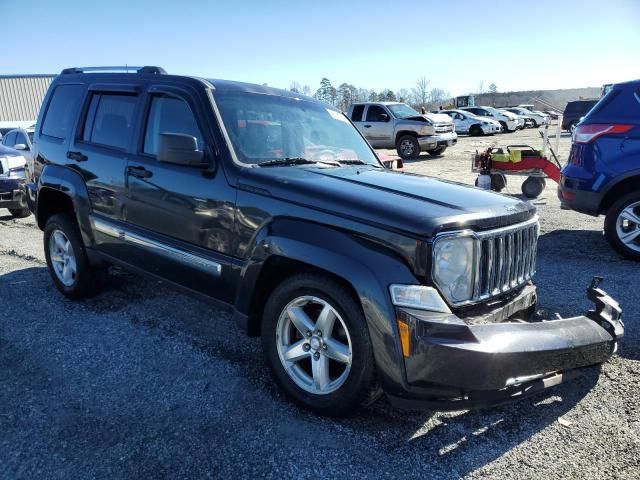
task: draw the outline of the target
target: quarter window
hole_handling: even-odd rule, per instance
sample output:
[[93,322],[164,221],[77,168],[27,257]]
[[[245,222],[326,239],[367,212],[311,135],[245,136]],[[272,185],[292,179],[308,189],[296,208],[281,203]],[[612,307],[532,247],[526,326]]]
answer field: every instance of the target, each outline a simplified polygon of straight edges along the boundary
[[70,132],[73,124],[82,92],[83,85],[60,85],[55,88],[43,121],[42,134],[62,139],[65,139]]
[[127,149],[130,140],[134,117],[137,96],[121,94],[93,94],[83,129],[83,141],[120,149]]
[[191,135],[197,139],[199,149],[202,149],[204,145],[203,138],[194,115],[189,106],[183,99],[167,95],[157,95],[152,98],[145,129],[143,152],[152,155],[156,155],[158,138],[161,133],[175,133]]

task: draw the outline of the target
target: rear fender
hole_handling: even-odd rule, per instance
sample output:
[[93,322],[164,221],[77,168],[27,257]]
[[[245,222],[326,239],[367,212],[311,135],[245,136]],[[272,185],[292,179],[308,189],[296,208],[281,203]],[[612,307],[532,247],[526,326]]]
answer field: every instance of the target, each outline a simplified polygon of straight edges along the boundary
[[39,226],[41,222],[39,205],[43,195],[47,189],[55,190],[69,197],[74,208],[74,214],[82,236],[83,241],[86,246],[92,246],[94,243],[94,239],[89,216],[91,210],[88,192],[86,185],[80,174],[69,168],[57,165],[48,164],[43,169],[38,181],[38,196],[36,206],[36,216]]

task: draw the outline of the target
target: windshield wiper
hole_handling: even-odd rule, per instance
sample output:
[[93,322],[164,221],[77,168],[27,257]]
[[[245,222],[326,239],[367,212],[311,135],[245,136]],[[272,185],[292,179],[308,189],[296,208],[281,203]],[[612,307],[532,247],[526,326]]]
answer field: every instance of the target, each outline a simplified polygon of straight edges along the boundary
[[342,160],[337,160],[340,164],[349,165],[366,165],[378,168],[382,168],[381,166],[371,163],[356,159],[348,159],[344,160],[340,159]]
[[339,162],[327,161],[311,160],[301,157],[288,157],[284,158],[271,160],[268,160],[257,164],[262,167],[279,166],[299,165],[308,164],[315,164],[319,163],[326,164],[334,166],[340,166]]

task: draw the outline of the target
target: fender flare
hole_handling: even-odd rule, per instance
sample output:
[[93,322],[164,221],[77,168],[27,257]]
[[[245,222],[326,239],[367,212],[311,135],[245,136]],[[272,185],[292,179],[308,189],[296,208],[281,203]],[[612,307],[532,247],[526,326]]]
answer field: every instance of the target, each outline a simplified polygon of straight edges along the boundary
[[74,212],[85,246],[93,246],[94,240],[90,219],[90,213],[91,209],[88,191],[86,184],[80,174],[69,168],[58,165],[49,164],[44,167],[38,180],[38,195],[36,205],[36,218],[39,225],[41,224],[39,204],[44,190],[51,189],[68,196],[74,208]]
[[331,227],[295,219],[275,219],[257,233],[248,249],[248,259],[240,274],[235,305],[237,311],[247,315],[263,268],[267,261],[275,256],[309,265],[339,277],[350,284],[355,291],[363,310],[371,338],[379,379],[386,389],[393,389],[400,385],[406,385],[403,357],[401,351],[395,309],[391,302],[388,288],[390,284],[415,284],[419,283],[406,264],[390,250],[365,239]]
[[633,177],[640,177],[640,169],[634,169],[623,174],[615,177],[615,181],[606,182],[605,186],[601,192],[601,198],[603,199],[617,186],[621,183]]

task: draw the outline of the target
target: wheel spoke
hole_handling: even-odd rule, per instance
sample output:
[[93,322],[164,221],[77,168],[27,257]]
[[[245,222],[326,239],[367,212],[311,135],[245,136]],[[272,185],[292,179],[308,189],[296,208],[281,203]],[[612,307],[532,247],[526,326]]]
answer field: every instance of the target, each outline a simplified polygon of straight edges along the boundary
[[61,232],[57,231],[54,234],[54,240],[57,248],[59,252],[65,252],[65,246],[66,242]]
[[331,306],[327,304],[323,307],[315,325],[315,329],[321,331],[324,336],[329,337],[333,329],[334,323],[336,319],[336,315],[335,312]]
[[303,339],[289,346],[284,352],[284,357],[286,361],[293,362],[297,362],[302,359],[310,356],[310,352],[304,350],[303,346],[306,342],[306,339]]
[[640,217],[634,213],[634,211],[630,208],[627,209],[622,211],[620,215],[620,219],[625,219],[634,224],[640,227]]
[[634,242],[640,235],[640,228],[636,228],[636,229],[626,233],[624,233],[620,235],[620,239],[623,243],[628,244],[634,243]]
[[57,253],[55,254],[51,254],[51,256],[50,257],[52,262],[57,263],[62,263],[63,261],[62,255],[61,255]]
[[70,241],[66,240],[68,241],[65,242],[64,251],[67,255],[73,255],[73,252],[72,247]]
[[351,356],[350,351],[348,346],[332,338],[328,338],[324,340],[327,348],[324,353],[328,357],[338,362],[348,364],[351,360]]
[[62,274],[62,278],[64,282],[67,286],[71,284],[73,280],[72,276],[72,272],[68,265],[63,266]]
[[76,260],[75,257],[71,256],[68,260],[68,267],[71,271],[72,274],[75,275],[77,270]]
[[329,371],[329,359],[322,354],[318,360],[312,360],[312,370],[314,385],[318,390],[323,391],[327,386],[330,382]]
[[304,335],[308,332],[312,332],[314,328],[314,324],[308,316],[301,307],[297,306],[290,306],[287,310],[287,314],[291,321],[301,334]]

